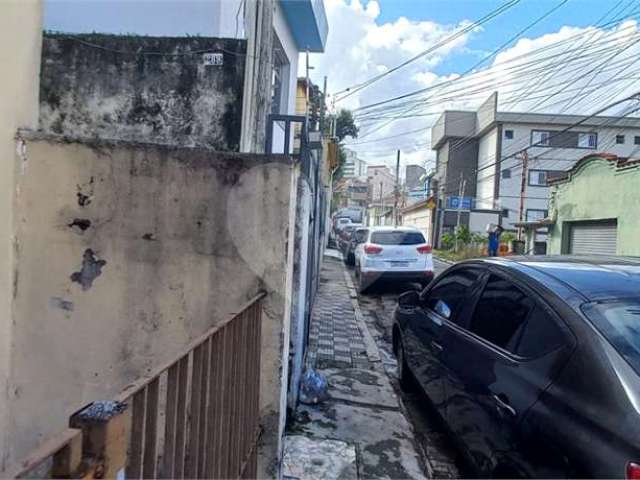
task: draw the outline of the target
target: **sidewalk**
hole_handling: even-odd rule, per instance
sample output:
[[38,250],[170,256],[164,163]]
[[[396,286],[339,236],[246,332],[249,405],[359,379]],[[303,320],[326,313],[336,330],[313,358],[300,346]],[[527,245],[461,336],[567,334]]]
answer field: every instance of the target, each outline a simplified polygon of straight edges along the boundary
[[397,397],[383,368],[376,345],[360,313],[355,292],[341,261],[325,256],[310,332],[307,365],[315,368],[328,378],[330,399],[318,405],[299,405],[285,438],[284,477],[305,479],[316,478],[409,478],[420,479],[425,478],[422,461],[417,451],[412,428],[403,413]]

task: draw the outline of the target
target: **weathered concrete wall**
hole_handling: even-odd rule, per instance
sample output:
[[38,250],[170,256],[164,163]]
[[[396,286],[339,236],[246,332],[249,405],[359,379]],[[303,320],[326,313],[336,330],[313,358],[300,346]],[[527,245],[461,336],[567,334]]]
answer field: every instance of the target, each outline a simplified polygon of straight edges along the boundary
[[5,468],[5,459],[6,446],[10,438],[8,434],[7,424],[9,420],[7,407],[8,381],[10,366],[10,349],[13,324],[12,320],[14,247],[13,242],[13,206],[15,187],[16,163],[16,128],[21,127],[35,127],[37,123],[38,103],[38,85],[42,24],[42,6],[40,0],[2,0],[0,4],[0,63],[3,67],[0,77],[0,338],[0,472]]
[[[193,37],[142,37],[138,36],[45,34],[43,43],[40,97],[40,128],[47,132],[74,137],[119,139],[191,146],[205,146],[221,151],[239,151],[246,40]],[[204,65],[204,52],[222,52],[223,66]]]
[[286,384],[289,335],[288,324],[290,300],[285,293],[292,276],[287,267],[292,258],[289,225],[295,213],[295,168],[289,158],[217,153],[203,149],[98,142],[88,145],[32,137],[27,142],[25,172],[19,176],[16,201],[17,251],[14,327],[8,433],[14,447],[11,458],[18,459],[43,440],[65,427],[69,414],[92,400],[109,398],[147,370],[174,357],[186,343],[264,288],[269,292],[264,311],[261,402],[267,460],[273,461],[284,420],[282,384]]

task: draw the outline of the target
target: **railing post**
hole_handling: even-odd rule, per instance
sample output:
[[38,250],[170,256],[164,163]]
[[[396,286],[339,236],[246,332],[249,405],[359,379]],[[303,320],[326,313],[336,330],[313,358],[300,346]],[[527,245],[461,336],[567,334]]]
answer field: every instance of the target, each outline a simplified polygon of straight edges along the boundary
[[123,478],[127,455],[127,449],[131,420],[130,411],[124,403],[113,401],[100,401],[91,404],[72,416],[70,420],[71,427],[81,429],[82,433],[83,456],[91,461],[92,467],[85,478]]

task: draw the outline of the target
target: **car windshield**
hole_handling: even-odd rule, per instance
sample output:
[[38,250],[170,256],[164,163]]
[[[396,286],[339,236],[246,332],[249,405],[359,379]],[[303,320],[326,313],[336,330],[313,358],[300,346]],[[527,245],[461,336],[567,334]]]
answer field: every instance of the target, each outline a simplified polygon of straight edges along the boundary
[[600,302],[583,305],[583,311],[598,329],[635,370],[640,375],[640,299],[625,299],[626,300]]
[[372,233],[371,240],[372,243],[382,245],[413,245],[426,243],[424,237],[421,232],[393,231],[385,231],[383,232],[376,232]]

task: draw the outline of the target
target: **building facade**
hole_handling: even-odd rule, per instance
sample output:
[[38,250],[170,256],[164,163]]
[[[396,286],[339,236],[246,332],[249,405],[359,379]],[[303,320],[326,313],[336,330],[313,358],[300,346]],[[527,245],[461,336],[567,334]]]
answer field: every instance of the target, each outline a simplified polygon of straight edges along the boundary
[[[206,2],[191,0],[155,2],[152,9],[146,0],[88,2],[81,0],[45,0],[44,29],[58,32],[88,34],[94,33],[159,37],[199,37],[243,39],[247,41],[246,51],[241,53],[245,62],[244,69],[246,73],[242,87],[243,93],[240,131],[240,151],[259,152],[264,150],[267,118],[268,114],[295,114],[298,65],[300,52],[324,52],[328,29],[323,0],[256,0],[248,3],[243,0],[217,0]],[[276,122],[273,131],[273,152],[284,152],[284,127]],[[288,144],[293,148],[293,140]]]
[[367,163],[363,160],[358,157],[356,152],[350,149],[346,148],[344,150],[345,156],[345,160],[342,166],[342,178],[362,178],[366,177],[367,173]]
[[640,202],[640,161],[623,159],[615,155],[593,154],[583,158],[561,178],[552,182],[552,198],[550,208],[550,218],[554,223],[549,229],[548,251],[553,254],[581,254],[640,255],[640,219],[635,208]]
[[[473,231],[481,233],[489,222],[500,223],[507,229],[515,229],[515,223],[522,221],[534,221],[547,217],[550,194],[549,181],[570,169],[588,152],[605,152],[627,158],[640,148],[640,119],[623,117],[501,112],[497,111],[498,97],[495,92],[477,111],[445,111],[432,128],[432,147],[437,153],[437,168],[436,177],[441,212],[440,227],[442,231],[452,230],[457,216],[456,206],[463,205],[463,223]],[[539,240],[546,239],[542,230]],[[451,198],[464,197],[452,203]]]
[[379,202],[380,198],[385,198],[393,195],[395,190],[396,179],[389,169],[386,165],[368,165],[366,172],[370,198],[372,202]]
[[413,226],[419,229],[424,235],[427,242],[431,243],[433,232],[433,213],[435,205],[435,200],[431,197],[430,199],[422,200],[401,210],[402,222],[402,226]]

